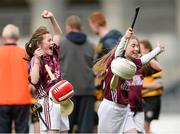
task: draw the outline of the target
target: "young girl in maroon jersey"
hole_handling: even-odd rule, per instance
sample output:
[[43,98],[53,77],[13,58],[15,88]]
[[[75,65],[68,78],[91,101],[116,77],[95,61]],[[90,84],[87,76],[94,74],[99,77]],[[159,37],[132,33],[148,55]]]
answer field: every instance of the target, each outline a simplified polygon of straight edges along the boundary
[[[136,89],[136,85],[142,85],[142,74],[138,72],[141,68],[143,66],[141,65],[146,63],[159,54],[163,51],[163,47],[159,46],[156,48],[151,52],[145,55],[140,58],[136,58],[139,56],[139,43],[138,39],[134,36],[133,35],[132,28],[129,28],[126,32],[124,36],[121,40],[118,46],[111,51],[106,55],[99,61],[96,64],[96,66],[103,66],[106,71],[105,79],[104,84],[104,98],[99,108],[98,113],[99,119],[98,132],[101,133],[136,133],[136,127],[133,120],[133,116],[134,115],[130,114],[130,110],[128,106],[129,102],[128,94],[128,90],[132,90],[131,89],[132,84]],[[128,38],[129,40],[125,54],[125,58],[135,63],[137,67],[137,72],[135,72],[140,74],[136,81],[132,80],[127,80],[119,79],[117,86],[115,90],[110,89],[110,83],[113,76],[113,74],[111,70],[111,63],[113,59],[118,57],[122,57],[123,53],[123,49],[126,41]]]
[[[129,89],[128,94],[129,104],[131,112],[132,113],[129,113],[133,115],[133,119],[136,129],[138,132],[139,133],[143,133],[144,131],[144,112],[142,100],[142,95],[143,77],[146,76],[151,75],[156,72],[158,72],[162,70],[161,66],[155,59],[151,59],[147,64],[143,64],[143,67],[141,69],[137,70],[135,74],[132,79],[133,80],[128,80]],[[135,58],[140,58],[141,54],[140,53],[140,47],[136,49],[138,51],[140,55],[136,55],[138,56]]]
[[44,63],[48,64],[48,65],[55,76],[57,81],[62,80],[61,74],[60,71],[60,62],[58,58],[58,56],[60,41],[62,32],[54,16],[50,11],[44,10],[42,13],[42,17],[46,19],[49,19],[52,25],[54,34],[53,37],[49,32],[46,27],[39,27],[33,34],[31,38],[27,44],[26,42],[26,50],[29,57],[31,67],[30,70],[30,82],[36,87],[35,96],[35,97],[42,106],[43,110],[41,113],[42,118],[43,118],[45,122],[44,124],[42,120],[40,120],[40,130],[41,132],[54,133],[67,133],[69,129],[69,123],[68,116],[63,116],[61,113],[61,107],[60,105],[53,102],[49,97],[49,90],[53,83],[50,78],[44,66]]

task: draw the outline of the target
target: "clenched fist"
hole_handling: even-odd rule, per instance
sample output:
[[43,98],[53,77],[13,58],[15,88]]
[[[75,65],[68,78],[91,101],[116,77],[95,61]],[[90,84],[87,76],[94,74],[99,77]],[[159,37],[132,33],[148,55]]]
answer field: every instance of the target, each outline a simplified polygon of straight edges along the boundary
[[43,18],[47,19],[53,17],[53,13],[47,10],[44,10],[41,15]]

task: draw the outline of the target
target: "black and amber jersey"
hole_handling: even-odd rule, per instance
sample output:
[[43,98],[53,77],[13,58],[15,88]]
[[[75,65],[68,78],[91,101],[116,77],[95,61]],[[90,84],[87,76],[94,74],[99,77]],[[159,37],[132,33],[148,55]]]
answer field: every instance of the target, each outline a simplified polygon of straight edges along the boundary
[[[163,92],[163,87],[156,89],[143,89],[142,92],[143,97],[159,96],[161,96]],[[154,82],[152,81],[162,82],[162,76],[161,78],[162,72],[157,72],[159,73],[156,73],[150,76],[144,77],[144,82],[149,83]]]

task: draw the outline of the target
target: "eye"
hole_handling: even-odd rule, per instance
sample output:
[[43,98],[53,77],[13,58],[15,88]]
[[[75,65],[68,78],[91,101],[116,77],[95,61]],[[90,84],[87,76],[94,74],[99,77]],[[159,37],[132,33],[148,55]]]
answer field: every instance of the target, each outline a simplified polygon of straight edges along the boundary
[[135,44],[130,45],[134,48],[135,46]]
[[48,42],[51,42],[52,40],[53,39],[48,39]]

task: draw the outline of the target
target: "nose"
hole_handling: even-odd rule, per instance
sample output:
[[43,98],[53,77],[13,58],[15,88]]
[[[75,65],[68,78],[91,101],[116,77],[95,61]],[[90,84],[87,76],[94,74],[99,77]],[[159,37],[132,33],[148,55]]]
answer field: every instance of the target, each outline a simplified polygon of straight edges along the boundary
[[134,50],[135,49],[137,51],[139,51],[139,46],[135,46]]
[[55,43],[56,42],[52,41],[50,47],[51,45],[51,47],[55,45]]
[[55,43],[52,39],[51,44],[55,44]]

